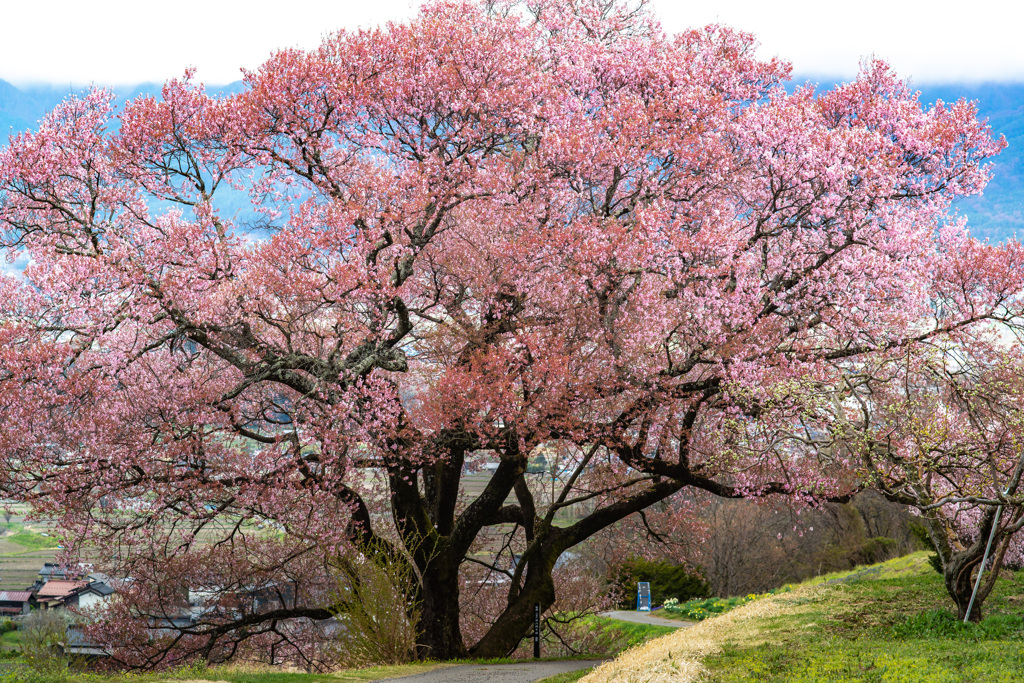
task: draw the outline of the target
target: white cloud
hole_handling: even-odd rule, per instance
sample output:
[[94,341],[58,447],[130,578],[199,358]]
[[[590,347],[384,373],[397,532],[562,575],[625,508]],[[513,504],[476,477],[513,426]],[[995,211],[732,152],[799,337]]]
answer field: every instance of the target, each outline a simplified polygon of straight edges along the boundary
[[[0,78],[19,84],[28,82],[121,84],[163,80],[180,75],[189,66],[196,66],[201,80],[216,85],[239,79],[239,67],[256,68],[275,48],[316,46],[324,34],[341,27],[369,26],[414,15],[419,0],[204,0],[184,0],[174,3],[146,3],[135,0],[40,0],[35,3],[9,3],[0,13]],[[653,0],[668,31],[719,21],[756,33],[762,43],[762,56],[777,55],[793,62],[797,73],[851,76],[861,57],[872,54],[889,60],[900,73],[918,82],[972,80],[1024,80],[1024,44],[1018,39],[1024,12],[1017,3],[985,1],[947,6],[933,0],[862,0],[856,4],[815,0],[711,0],[698,3],[675,0]]]
[[240,67],[256,68],[276,49],[294,47],[315,48],[326,34],[341,28],[368,27],[414,15],[419,4],[416,0],[375,0],[371,2],[347,0],[181,0],[171,3],[122,0],[42,0],[36,2],[5,3],[0,15],[0,78],[16,84],[39,82],[82,85],[92,82],[111,85],[161,81],[181,75],[189,66],[197,67],[197,76],[206,83],[222,84],[241,79]]
[[793,63],[795,73],[850,77],[856,74],[861,58],[874,55],[891,63],[898,73],[919,83],[997,80],[1024,81],[1024,44],[1020,37],[1024,11],[1018,2],[983,0],[963,5],[931,0],[861,0],[855,3],[813,0],[717,0],[698,3],[675,0],[653,0],[667,30],[710,23],[722,23],[755,33],[761,44],[761,57],[778,56]]

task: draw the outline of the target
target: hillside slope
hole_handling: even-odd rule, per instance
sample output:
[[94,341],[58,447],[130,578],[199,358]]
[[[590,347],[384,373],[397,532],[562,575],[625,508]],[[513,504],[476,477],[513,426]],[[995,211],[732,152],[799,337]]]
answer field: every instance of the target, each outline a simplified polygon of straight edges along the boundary
[[794,682],[995,683],[1020,681],[1024,663],[1024,571],[1004,576],[985,605],[985,618],[980,625],[962,625],[954,619],[939,576],[928,566],[925,552],[843,574],[812,580],[789,592],[752,602],[731,612],[632,649],[580,680],[586,683],[646,683],[695,681],[772,683],[784,681]]

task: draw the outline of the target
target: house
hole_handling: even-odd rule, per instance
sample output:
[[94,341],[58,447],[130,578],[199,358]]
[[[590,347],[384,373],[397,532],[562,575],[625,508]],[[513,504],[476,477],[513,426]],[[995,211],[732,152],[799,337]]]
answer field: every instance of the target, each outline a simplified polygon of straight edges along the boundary
[[84,609],[91,608],[104,605],[115,592],[114,588],[102,581],[92,581],[83,589],[77,593],[77,607]]
[[296,586],[290,582],[278,583],[268,582],[258,586],[247,586],[230,589],[212,586],[188,590],[188,602],[194,615],[202,614],[214,610],[222,610],[244,614],[262,613],[296,605]]
[[72,581],[56,579],[50,579],[36,590],[33,596],[35,604],[40,607],[49,609],[62,607],[77,606],[78,602],[78,593],[89,585],[87,581]]
[[36,582],[35,586],[41,586],[51,580],[67,580],[72,576],[79,577],[87,574],[93,570],[93,565],[84,563],[80,563],[69,569],[69,568],[57,563],[46,562],[38,573],[39,578]]
[[73,581],[51,579],[36,590],[33,595],[35,604],[44,608],[63,608],[74,607],[83,609],[101,606],[116,592],[111,586],[104,582],[83,580]]
[[69,624],[67,632],[67,640],[66,644],[62,649],[64,654],[71,655],[79,658],[92,659],[109,657],[109,653],[103,648],[101,644],[93,642],[83,631],[83,625],[79,624]]
[[46,562],[38,574],[40,578],[37,582],[44,584],[49,581],[55,579],[63,580],[67,578],[67,570],[60,565],[61,564]]
[[274,610],[295,606],[297,602],[296,587],[294,583],[284,583],[278,584],[268,583],[260,587],[251,588],[243,592],[240,596],[251,606],[250,611],[254,613],[263,613]]
[[4,616],[8,617],[26,614],[30,611],[30,601],[32,597],[32,592],[27,591],[0,591],[0,616]]

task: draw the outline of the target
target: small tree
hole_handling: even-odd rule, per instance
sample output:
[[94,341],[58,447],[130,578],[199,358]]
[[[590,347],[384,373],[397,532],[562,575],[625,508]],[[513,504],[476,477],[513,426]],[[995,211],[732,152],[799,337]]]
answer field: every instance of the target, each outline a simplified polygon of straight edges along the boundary
[[[958,619],[981,620],[981,605],[991,591],[1006,559],[1020,560],[1023,548],[1015,536],[1024,525],[1024,495],[1020,485],[1024,469],[1024,366],[1020,351],[994,336],[986,344],[949,341],[926,349],[910,350],[872,366],[862,366],[848,376],[833,421],[836,452],[853,455],[867,480],[889,499],[915,508],[935,550],[947,591],[958,609]],[[971,606],[978,571],[988,571]],[[981,564],[987,549],[991,549],[988,565]]]
[[68,641],[68,628],[70,621],[67,614],[62,610],[33,610],[22,622],[20,630],[21,634],[21,652],[29,667],[41,673],[52,673],[65,669],[69,662],[66,652]]
[[650,582],[651,604],[658,605],[671,598],[684,602],[691,599],[708,597],[711,593],[710,586],[705,578],[694,568],[662,560],[658,561],[637,557],[625,559],[616,569],[612,582],[620,596],[620,605],[624,607],[636,606],[637,582]]

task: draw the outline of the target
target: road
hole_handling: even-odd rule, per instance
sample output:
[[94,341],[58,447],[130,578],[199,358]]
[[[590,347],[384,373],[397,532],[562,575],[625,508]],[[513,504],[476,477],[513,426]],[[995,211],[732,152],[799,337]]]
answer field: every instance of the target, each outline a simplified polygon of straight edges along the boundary
[[607,660],[563,660],[535,662],[525,661],[521,663],[489,665],[462,665],[439,669],[431,672],[386,680],[391,683],[529,683],[562,673],[597,666]]
[[624,610],[620,611],[601,612],[600,616],[649,625],[664,626],[672,628],[687,628],[693,626],[695,622],[682,621],[660,617],[648,612],[630,611]]

